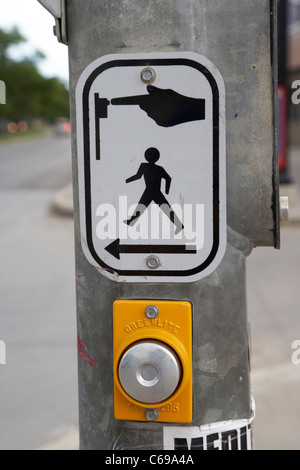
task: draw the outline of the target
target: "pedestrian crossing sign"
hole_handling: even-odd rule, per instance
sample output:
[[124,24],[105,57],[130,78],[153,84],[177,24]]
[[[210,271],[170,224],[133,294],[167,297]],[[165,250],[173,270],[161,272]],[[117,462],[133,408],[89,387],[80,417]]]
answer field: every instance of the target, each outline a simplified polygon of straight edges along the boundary
[[119,54],[102,57],[90,64],[83,72],[78,82],[76,94],[78,174],[81,237],[83,250],[89,261],[104,275],[117,282],[194,282],[206,276],[216,269],[224,256],[226,240],[225,89],[221,74],[209,60],[195,53],[176,53]]

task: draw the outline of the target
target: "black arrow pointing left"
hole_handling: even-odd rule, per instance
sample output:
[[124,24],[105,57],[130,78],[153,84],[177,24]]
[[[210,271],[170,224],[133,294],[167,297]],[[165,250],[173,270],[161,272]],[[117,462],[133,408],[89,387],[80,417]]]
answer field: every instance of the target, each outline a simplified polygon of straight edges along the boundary
[[154,254],[160,253],[169,254],[196,254],[197,250],[196,246],[192,245],[136,245],[121,244],[120,239],[116,239],[104,249],[117,259],[120,259],[120,254],[141,254],[145,253],[149,254],[153,253]]

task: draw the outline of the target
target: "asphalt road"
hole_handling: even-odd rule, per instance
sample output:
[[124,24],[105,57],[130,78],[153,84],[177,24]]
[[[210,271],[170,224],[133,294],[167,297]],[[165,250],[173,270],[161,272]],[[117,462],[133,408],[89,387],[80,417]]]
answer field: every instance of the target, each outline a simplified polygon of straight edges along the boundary
[[34,139],[21,139],[12,143],[0,143],[0,150],[1,154],[0,161],[0,190],[34,190],[38,189],[50,191],[60,189],[71,181],[71,162],[70,139],[68,135],[60,136],[55,137],[53,133],[49,132],[46,136],[42,136]]
[[252,390],[254,399],[256,403],[256,418],[254,422],[254,442],[256,450],[300,450],[300,364],[292,363],[293,353],[300,359],[300,355],[292,346],[295,341],[300,341],[300,201],[300,148],[290,149],[289,157],[291,184],[280,187],[281,196],[289,196],[290,204],[290,218],[289,222],[281,224],[281,250],[276,250],[269,248],[255,248],[247,260],[247,279],[248,313],[251,328],[252,346]]
[[77,427],[77,363],[73,236],[73,218],[63,217],[52,211],[52,202],[57,190],[71,181],[71,160],[70,137],[55,138],[51,134],[40,138],[0,145],[0,231],[1,235],[0,252],[1,265],[0,282],[0,339],[6,343],[6,365],[0,365],[0,450],[30,450],[38,448],[45,443],[59,438]]
[[[0,145],[0,255],[1,263],[0,286],[0,340],[5,341],[7,352],[6,365],[0,365],[0,450],[71,449],[78,447],[77,374],[75,286],[73,235],[73,219],[53,212],[52,205],[55,193],[71,181],[70,139],[47,136],[38,139]],[[300,219],[282,225],[282,247],[280,251],[269,248],[256,248],[247,260],[247,280],[248,308],[252,337],[252,390],[256,405],[256,418],[254,422],[254,441],[256,449],[300,449],[300,365],[292,364],[292,343],[300,338],[299,305],[300,243]],[[296,149],[292,155],[292,168],[296,187],[300,187],[300,152]],[[296,197],[296,207],[291,208],[297,213],[299,208]]]
[[282,228],[282,247],[280,251],[266,248],[258,248],[254,250],[247,260],[247,280],[248,314],[251,329],[252,347],[252,392],[256,405],[256,417],[254,421],[254,442],[256,450],[300,450],[300,364],[293,364],[292,355],[297,351],[291,347],[295,341],[300,340],[300,294],[299,290],[300,270],[300,225],[289,225]]

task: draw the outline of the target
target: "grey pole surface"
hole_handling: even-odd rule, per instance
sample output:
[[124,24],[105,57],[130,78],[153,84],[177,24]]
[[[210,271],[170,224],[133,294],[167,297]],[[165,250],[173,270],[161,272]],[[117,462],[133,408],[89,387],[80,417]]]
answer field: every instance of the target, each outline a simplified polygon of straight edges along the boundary
[[[113,341],[112,307],[115,300],[132,299],[189,300],[193,305],[193,420],[191,424],[177,426],[198,426],[228,420],[249,419],[252,413],[251,406],[249,348],[245,277],[246,258],[255,246],[267,246],[279,248],[279,215],[276,140],[274,121],[275,85],[272,41],[274,33],[275,12],[270,10],[270,0],[215,0],[114,0],[110,1],[88,0],[66,1],[66,15],[70,71],[70,93],[72,124],[75,237],[79,350],[79,390],[80,444],[81,450],[98,449],[142,449],[159,450],[164,448],[163,431],[167,423],[117,421],[114,417],[113,388]],[[107,54],[143,52],[173,52],[177,51],[196,52],[208,58],[218,68],[224,79],[226,90],[227,223],[228,227],[227,249],[222,262],[212,274],[197,282],[185,284],[179,282],[167,284],[117,283],[106,278],[88,263],[82,251],[79,217],[76,129],[75,92],[78,79],[83,71],[92,61]]]

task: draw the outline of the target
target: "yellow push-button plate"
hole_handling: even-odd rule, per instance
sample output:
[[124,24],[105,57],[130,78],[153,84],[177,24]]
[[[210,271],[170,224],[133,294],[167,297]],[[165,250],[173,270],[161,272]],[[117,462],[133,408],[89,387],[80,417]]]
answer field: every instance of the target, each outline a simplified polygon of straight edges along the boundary
[[[114,302],[113,311],[114,362],[114,404],[115,418],[121,420],[147,421],[145,411],[151,409],[159,410],[159,415],[156,422],[167,422],[188,423],[192,422],[192,306],[190,302],[178,301],[161,301],[150,299],[152,300],[119,300]],[[181,365],[181,375],[178,387],[171,396],[159,403],[143,403],[134,399],[126,393],[120,382],[119,373],[119,365],[124,352],[137,343],[145,340],[150,341],[157,341],[174,351],[178,358]],[[156,306],[159,312],[157,318],[149,318],[145,312],[150,304]]]

